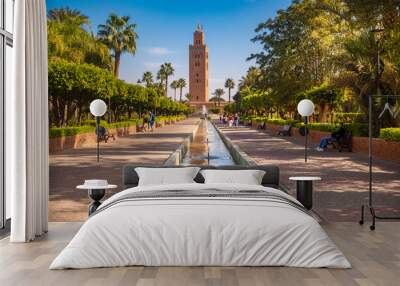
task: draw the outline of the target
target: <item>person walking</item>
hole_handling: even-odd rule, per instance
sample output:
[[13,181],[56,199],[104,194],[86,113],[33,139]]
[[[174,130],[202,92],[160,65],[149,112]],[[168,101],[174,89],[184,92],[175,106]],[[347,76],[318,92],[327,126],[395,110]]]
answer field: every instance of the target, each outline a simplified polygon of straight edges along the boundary
[[152,133],[154,130],[155,118],[155,114],[153,112],[149,112],[149,128],[151,131]]
[[237,127],[239,126],[239,117],[237,113],[236,113],[234,117],[234,126]]

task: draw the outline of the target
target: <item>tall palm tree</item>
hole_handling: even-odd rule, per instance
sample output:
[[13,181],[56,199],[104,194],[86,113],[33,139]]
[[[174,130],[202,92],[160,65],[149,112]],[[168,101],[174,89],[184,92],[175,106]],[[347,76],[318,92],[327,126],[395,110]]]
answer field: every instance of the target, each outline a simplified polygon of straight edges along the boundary
[[165,86],[165,94],[163,95],[167,96],[168,86],[168,77],[174,74],[174,69],[172,65],[172,63],[165,63],[160,66],[159,74],[160,76],[160,80],[164,80]]
[[161,85],[164,85],[165,77],[165,75],[161,69],[157,72],[157,80],[159,80]]
[[106,24],[102,24],[98,26],[98,35],[102,42],[106,44],[109,49],[113,51],[115,63],[114,64],[114,74],[117,79],[119,75],[120,60],[122,53],[126,52],[134,55],[136,51],[136,41],[138,36],[135,30],[137,25],[129,23],[130,17],[128,16],[124,16],[120,17],[112,12],[107,20]]
[[152,86],[153,82],[153,76],[152,72],[148,71],[147,71],[143,73],[142,77],[141,82],[145,83],[146,87],[148,87]]
[[221,88],[219,88],[215,90],[213,94],[214,95],[217,102],[218,102],[218,106],[220,106],[220,102],[223,100],[222,97],[224,94],[225,93],[223,89]]
[[184,78],[180,78],[178,81],[178,86],[180,89],[180,98],[179,100],[181,103],[182,99],[182,89],[186,87],[186,80]]
[[228,78],[227,80],[226,78],[225,84],[225,88],[229,89],[228,90],[229,98],[228,102],[229,101],[230,104],[231,100],[231,88],[232,90],[235,86],[235,83],[233,79],[232,78]]
[[174,88],[174,101],[176,101],[176,92],[177,88],[179,88],[178,82],[179,81],[175,80],[171,82],[170,86],[173,90]]

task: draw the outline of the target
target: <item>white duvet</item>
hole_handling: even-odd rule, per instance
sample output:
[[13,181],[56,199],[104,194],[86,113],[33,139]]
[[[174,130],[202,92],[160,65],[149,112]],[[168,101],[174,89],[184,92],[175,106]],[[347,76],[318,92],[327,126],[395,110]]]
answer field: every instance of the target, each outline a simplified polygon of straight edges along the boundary
[[207,184],[184,184],[159,186],[139,187],[128,189],[111,197],[100,206],[103,210],[88,219],[68,245],[51,264],[50,269],[106,267],[135,265],[156,266],[280,266],[350,268],[350,264],[344,256],[327,235],[314,218],[290,205],[254,198],[187,198],[157,198],[127,201],[113,204],[116,200],[133,192],[180,190],[205,191],[211,189],[220,191],[261,190],[286,197],[293,201],[299,203],[290,196],[278,190],[255,185]]

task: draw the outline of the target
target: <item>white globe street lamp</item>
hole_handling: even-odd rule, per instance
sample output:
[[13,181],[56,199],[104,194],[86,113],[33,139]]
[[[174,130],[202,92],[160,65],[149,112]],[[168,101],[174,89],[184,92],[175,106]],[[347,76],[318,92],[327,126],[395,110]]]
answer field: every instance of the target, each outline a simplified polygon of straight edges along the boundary
[[298,104],[297,109],[300,115],[304,117],[305,129],[305,162],[307,162],[307,158],[308,140],[308,126],[307,128],[308,122],[308,117],[312,115],[314,112],[315,107],[312,101],[308,99],[302,99]]
[[314,112],[314,105],[312,101],[308,99],[302,99],[298,104],[297,109],[300,115],[307,117],[307,116],[311,116]]
[[91,114],[95,116],[96,117],[100,117],[104,115],[105,114],[107,110],[107,106],[105,102],[104,101],[100,99],[95,99],[97,100],[93,100],[90,105],[90,110]]
[[107,110],[107,106],[105,102],[104,101],[100,99],[95,99],[97,100],[92,101],[90,105],[90,111],[93,116],[95,116],[96,120],[96,125],[97,145],[97,162],[99,162],[99,137],[100,117],[104,115],[105,114]]

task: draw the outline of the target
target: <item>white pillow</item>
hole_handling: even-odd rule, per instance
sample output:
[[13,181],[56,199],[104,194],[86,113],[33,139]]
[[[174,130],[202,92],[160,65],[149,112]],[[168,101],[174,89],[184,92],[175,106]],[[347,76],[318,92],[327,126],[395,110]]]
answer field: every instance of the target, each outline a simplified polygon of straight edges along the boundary
[[154,168],[138,167],[134,169],[138,175],[139,179],[138,186],[159,185],[172,184],[176,184],[195,183],[194,179],[199,172],[200,168],[196,167],[172,168]]
[[259,170],[203,170],[199,173],[201,173],[205,180],[205,184],[216,183],[238,184],[257,185],[261,185],[263,178],[265,174],[265,171]]

